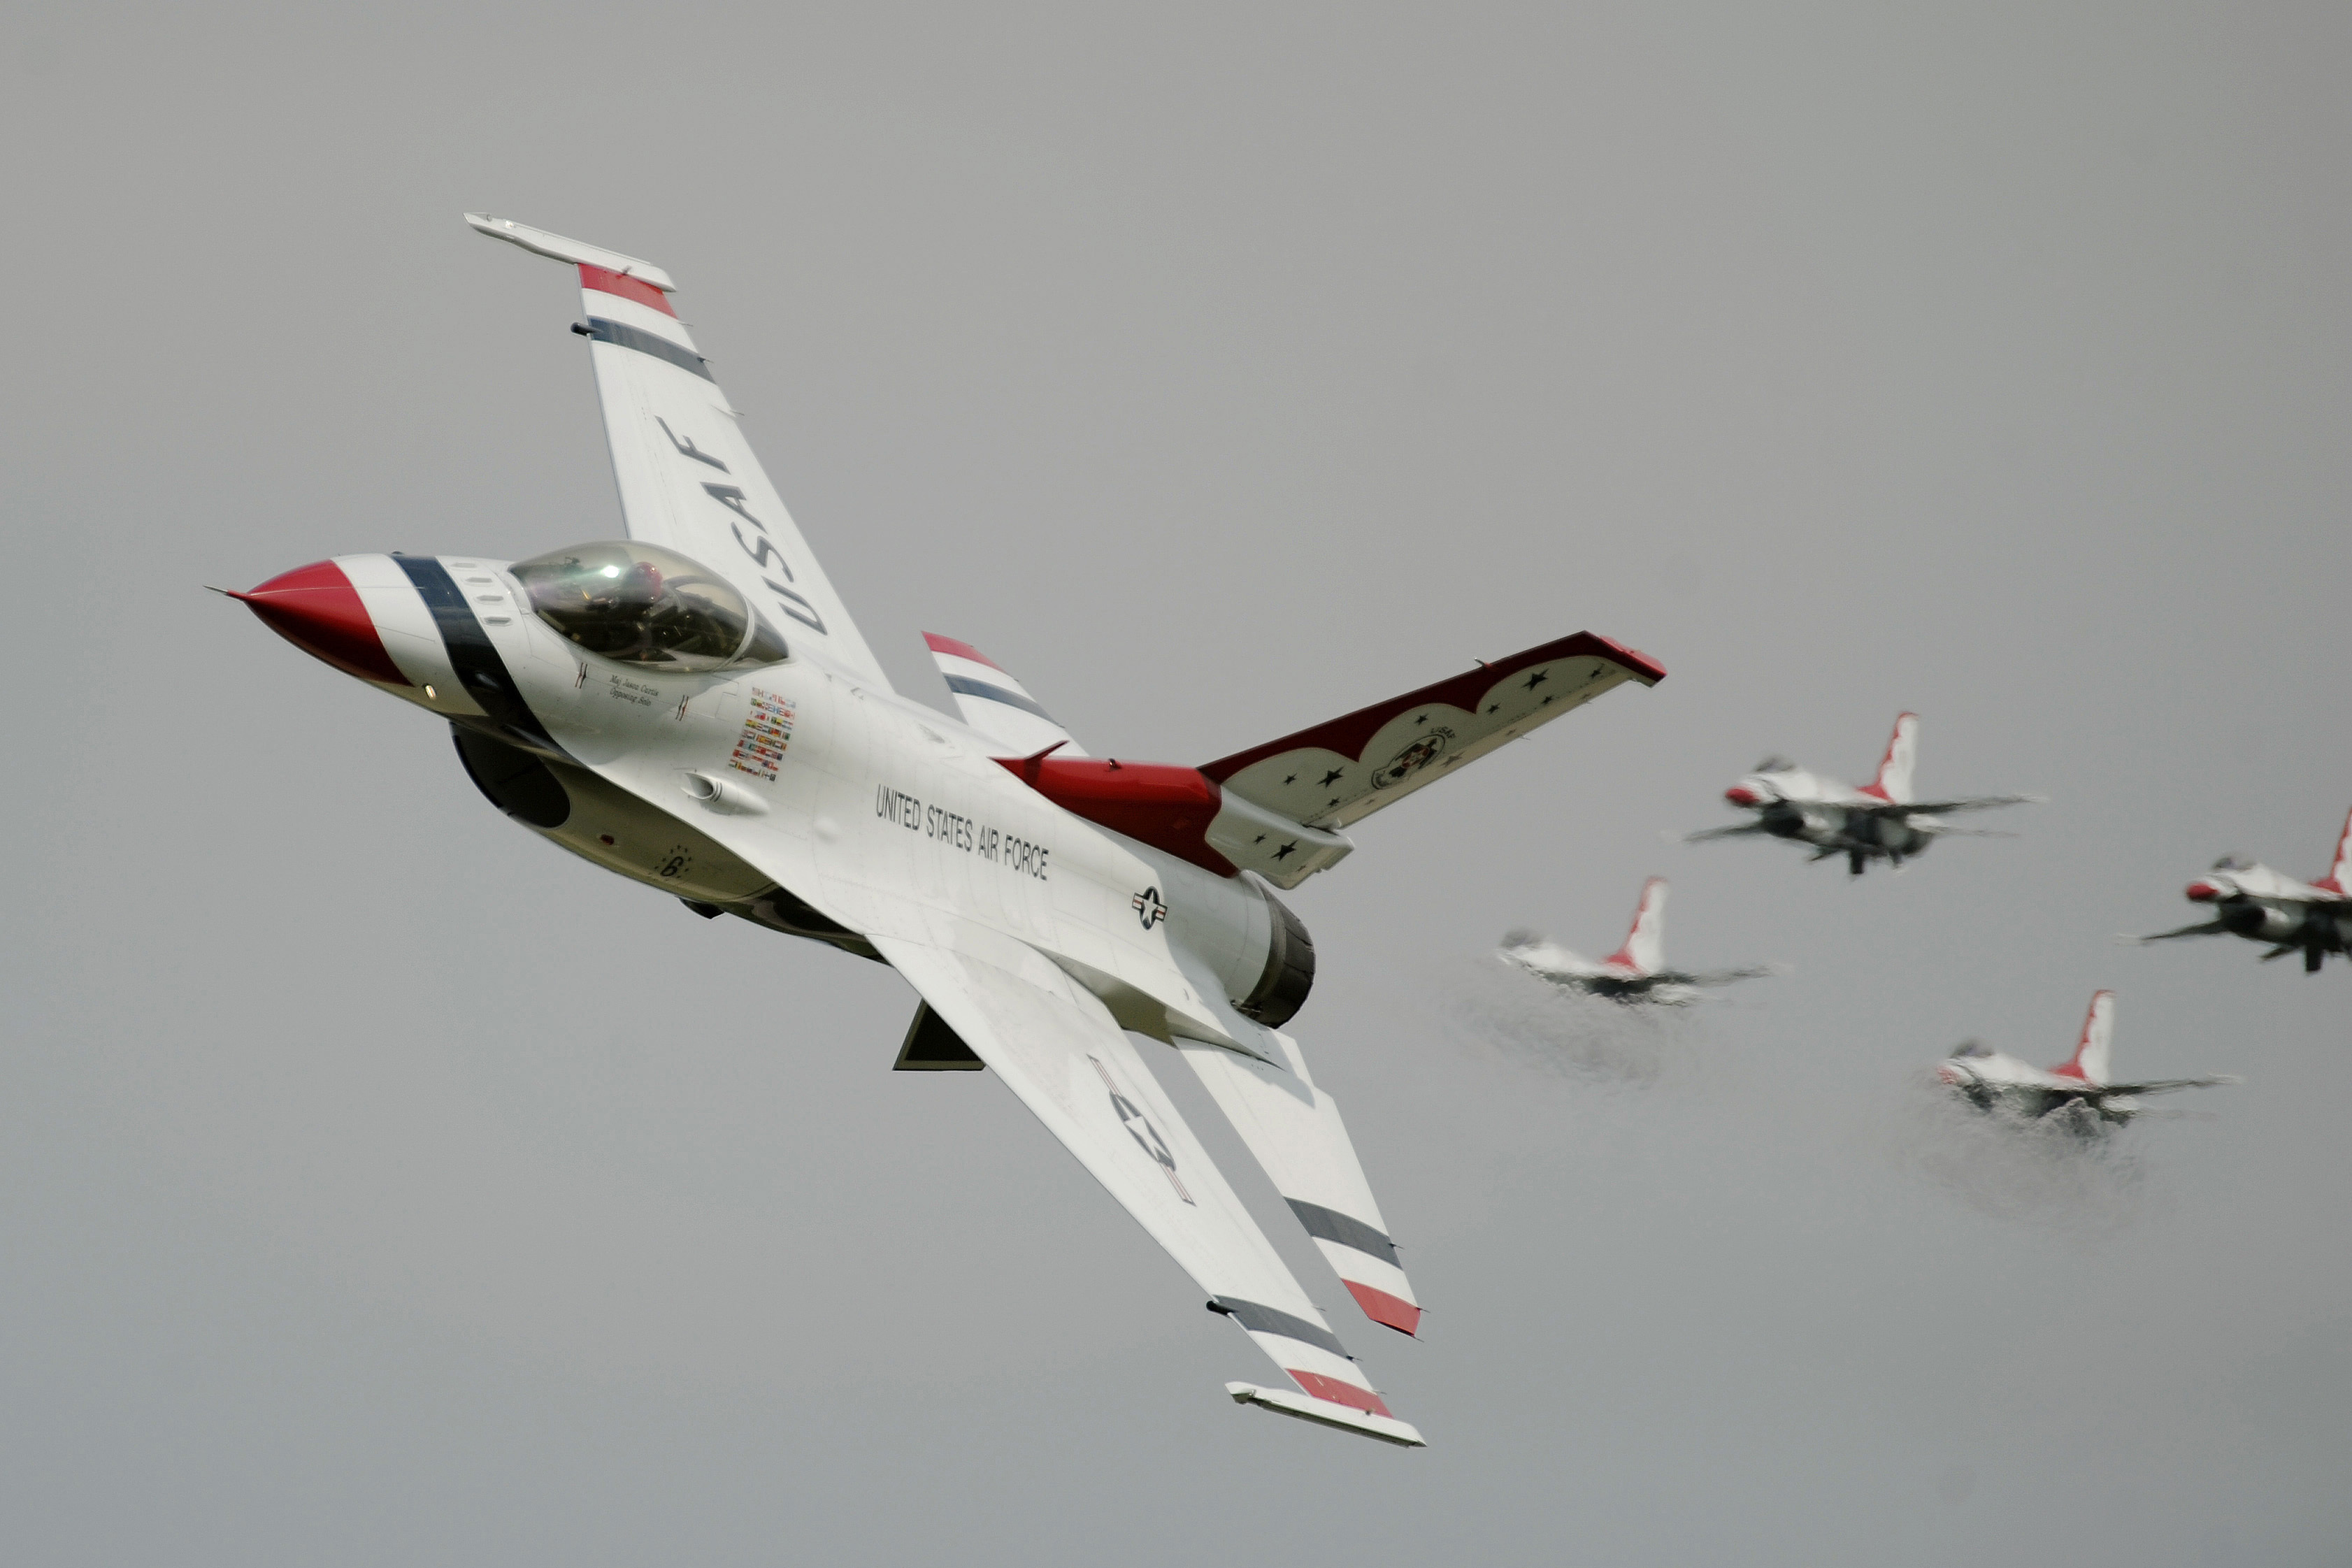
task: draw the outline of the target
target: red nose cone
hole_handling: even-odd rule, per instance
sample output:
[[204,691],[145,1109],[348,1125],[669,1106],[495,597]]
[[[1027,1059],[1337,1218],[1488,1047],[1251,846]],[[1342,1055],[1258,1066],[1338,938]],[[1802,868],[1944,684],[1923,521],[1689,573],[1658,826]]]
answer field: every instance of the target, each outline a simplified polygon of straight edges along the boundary
[[2198,902],[2210,902],[2219,897],[2219,891],[2212,883],[2200,880],[2189,883],[2185,890],[2187,898]]
[[1734,786],[1725,790],[1725,799],[1732,804],[1742,807],[1755,807],[1759,802],[1759,798],[1754,791],[1743,786]]
[[243,594],[234,594],[278,633],[317,658],[362,679],[405,686],[411,684],[390,658],[362,599],[343,571],[332,561],[321,561],[284,573]]

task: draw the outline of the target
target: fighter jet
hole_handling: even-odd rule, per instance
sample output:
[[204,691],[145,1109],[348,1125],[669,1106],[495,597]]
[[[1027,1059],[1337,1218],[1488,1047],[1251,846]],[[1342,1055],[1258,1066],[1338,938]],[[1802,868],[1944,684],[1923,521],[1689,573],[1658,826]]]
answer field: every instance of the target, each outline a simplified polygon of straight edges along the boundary
[[1758,813],[1752,821],[1687,834],[1688,842],[1761,833],[1814,845],[1813,862],[1844,854],[1853,875],[1860,875],[1873,859],[1885,858],[1896,869],[1943,836],[2004,836],[1979,830],[1957,829],[1940,821],[1936,813],[1980,810],[2041,800],[2038,796],[2014,794],[1921,801],[1915,799],[1912,783],[1919,723],[1916,714],[1899,714],[1886,752],[1872,784],[1854,788],[1815,775],[1780,757],[1769,757],[1724,793],[1728,803]]
[[2183,1089],[2234,1083],[2240,1080],[2227,1075],[2117,1083],[2109,1079],[2115,992],[2095,991],[2074,1056],[2045,1072],[1973,1040],[1961,1046],[1937,1068],[1938,1078],[1977,1108],[2033,1122],[2062,1115],[2084,1132],[2123,1124],[2144,1113],[2137,1097]]
[[303,651],[446,723],[463,767],[491,803],[560,847],[712,917],[725,914],[896,967],[918,994],[894,1066],[908,1071],[992,1071],[1296,1385],[1227,1385],[1235,1400],[1404,1446],[1418,1446],[1226,1184],[1155,1077],[1179,1062],[1199,1077],[1356,1302],[1373,1322],[1411,1335],[1423,1312],[1331,1095],[1317,1084],[1287,1025],[1307,998],[1317,967],[1307,930],[1277,895],[1350,853],[1349,826],[1624,683],[1654,685],[1665,672],[1643,655],[1590,633],[1567,636],[1195,768],[1090,757],[1022,684],[966,642],[928,637],[959,717],[896,692],[747,443],[740,416],[675,310],[670,275],[641,260],[505,220],[468,214],[477,231],[574,267],[625,532],[509,563],[478,554],[351,553],[300,568],[236,596]]
[[1646,882],[1625,942],[1616,952],[1596,963],[1545,938],[1524,931],[1507,935],[1498,955],[1505,960],[1561,988],[1625,1004],[1685,1005],[1698,998],[1699,989],[1774,973],[1769,966],[1707,972],[1675,971],[1663,968],[1663,928],[1668,882],[1654,876]]
[[2330,874],[2315,883],[2303,883],[2265,866],[2231,856],[2219,860],[2209,873],[2188,884],[2185,893],[2189,901],[2213,905],[2213,920],[2126,941],[2145,943],[2191,936],[2230,934],[2273,946],[2261,958],[2266,962],[2300,950],[2306,974],[2319,971],[2328,955],[2352,951],[2352,895],[2347,893],[2347,875],[2352,873],[2352,814],[2348,816],[2338,841]]

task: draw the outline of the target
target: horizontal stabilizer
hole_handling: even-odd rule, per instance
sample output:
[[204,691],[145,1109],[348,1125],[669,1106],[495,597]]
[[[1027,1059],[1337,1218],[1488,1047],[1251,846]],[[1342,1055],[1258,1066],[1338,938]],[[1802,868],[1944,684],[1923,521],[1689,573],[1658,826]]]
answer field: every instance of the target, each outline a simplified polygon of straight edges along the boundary
[[1201,771],[1233,795],[1315,829],[1341,829],[1629,680],[1654,686],[1666,673],[1645,656],[1591,633],[1579,632],[1203,766]]
[[1371,1415],[1344,1405],[1277,1389],[1270,1389],[1241,1382],[1227,1383],[1226,1391],[1234,1401],[1341,1429],[1353,1431],[1401,1447],[1426,1447],[1426,1443],[1413,1426],[1397,1419]]

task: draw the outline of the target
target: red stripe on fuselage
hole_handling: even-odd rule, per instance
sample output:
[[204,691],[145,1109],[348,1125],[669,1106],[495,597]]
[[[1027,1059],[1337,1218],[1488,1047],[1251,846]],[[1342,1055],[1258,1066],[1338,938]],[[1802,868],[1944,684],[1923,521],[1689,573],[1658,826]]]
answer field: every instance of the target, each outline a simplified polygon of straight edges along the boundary
[[1343,1283],[1368,1317],[1377,1322],[1410,1335],[1416,1335],[1423,1311],[1418,1306],[1391,1294],[1355,1281],[1343,1280]]
[[1286,1368],[1286,1372],[1310,1396],[1359,1409],[1371,1415],[1392,1418],[1390,1410],[1379,1397],[1370,1390],[1333,1378],[1300,1370]]
[[635,277],[582,263],[579,268],[582,286],[585,289],[605,292],[653,308],[675,319],[677,315],[663,291]]

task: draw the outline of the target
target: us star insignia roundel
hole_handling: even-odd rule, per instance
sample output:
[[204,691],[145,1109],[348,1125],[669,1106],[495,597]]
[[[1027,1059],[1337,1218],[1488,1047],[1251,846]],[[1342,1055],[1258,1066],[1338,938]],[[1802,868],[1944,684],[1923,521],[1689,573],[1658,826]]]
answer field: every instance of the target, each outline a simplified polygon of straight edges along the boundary
[[1121,1089],[1102,1061],[1089,1053],[1087,1058],[1108,1091],[1112,1107],[1123,1124],[1142,1152],[1159,1165],[1177,1197],[1189,1207],[1195,1204],[1178,1173],[1176,1162],[1159,1129]]

